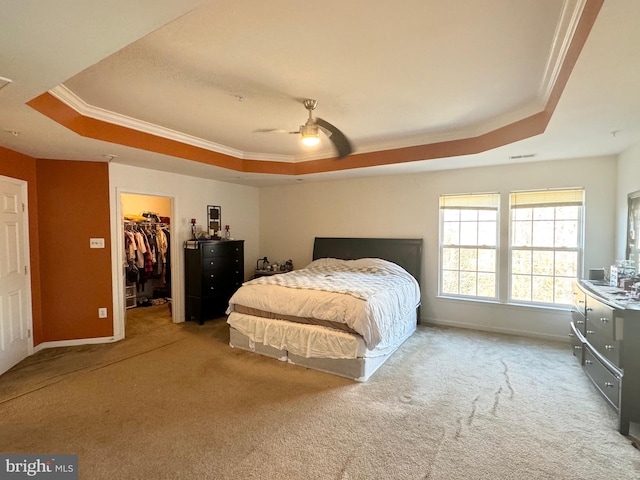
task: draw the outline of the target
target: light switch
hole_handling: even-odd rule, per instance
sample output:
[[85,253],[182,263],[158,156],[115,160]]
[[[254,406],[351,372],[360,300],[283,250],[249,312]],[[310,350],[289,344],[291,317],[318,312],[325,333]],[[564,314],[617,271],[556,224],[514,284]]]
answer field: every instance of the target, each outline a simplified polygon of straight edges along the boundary
[[104,238],[90,238],[90,248],[105,248],[105,243]]

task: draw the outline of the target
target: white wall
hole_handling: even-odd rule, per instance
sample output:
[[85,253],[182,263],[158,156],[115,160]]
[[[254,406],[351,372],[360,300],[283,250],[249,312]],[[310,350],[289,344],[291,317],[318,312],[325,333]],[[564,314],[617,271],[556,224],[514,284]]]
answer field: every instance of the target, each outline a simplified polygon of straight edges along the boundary
[[624,259],[626,254],[627,203],[627,194],[640,190],[640,143],[628,149],[618,157],[618,163],[617,192],[616,227],[617,235],[616,240],[615,259]]
[[[183,242],[191,237],[190,218],[196,218],[198,223],[206,225],[207,205],[221,205],[223,223],[230,225],[233,238],[245,240],[245,278],[249,278],[253,271],[258,253],[259,229],[259,192],[257,188],[238,185],[112,163],[109,167],[111,215],[111,231],[113,239],[118,239],[122,236],[120,194],[129,193],[173,197],[173,211],[171,215],[173,282],[172,300],[175,320],[184,321],[184,283]],[[122,337],[124,322],[122,254],[119,250],[119,242],[113,240],[112,244],[114,299],[114,327],[116,335]]]
[[566,340],[568,331],[569,312],[563,311],[437,298],[438,242],[438,198],[442,193],[501,192],[503,200],[502,209],[507,208],[509,191],[516,190],[568,187],[584,187],[586,191],[585,251],[584,270],[610,264],[614,254],[616,195],[616,157],[600,157],[594,158],[515,164],[511,165],[430,172],[419,174],[368,178],[318,183],[298,183],[294,185],[262,188],[260,192],[260,256],[268,256],[270,260],[292,259],[296,268],[304,266],[311,261],[314,236],[423,238],[424,249],[421,314],[423,321],[510,333]]

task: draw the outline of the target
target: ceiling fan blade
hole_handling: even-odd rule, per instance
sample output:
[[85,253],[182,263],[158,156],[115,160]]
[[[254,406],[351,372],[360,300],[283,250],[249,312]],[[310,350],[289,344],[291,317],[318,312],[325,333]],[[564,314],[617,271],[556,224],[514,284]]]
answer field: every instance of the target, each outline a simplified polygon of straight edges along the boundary
[[287,130],[278,128],[274,128],[272,129],[257,129],[252,132],[255,133],[300,133],[298,132],[291,132]]
[[345,135],[336,127],[323,119],[316,117],[314,122],[321,128],[329,132],[328,136],[338,151],[338,158],[341,159],[346,157],[352,153],[353,149],[351,143]]

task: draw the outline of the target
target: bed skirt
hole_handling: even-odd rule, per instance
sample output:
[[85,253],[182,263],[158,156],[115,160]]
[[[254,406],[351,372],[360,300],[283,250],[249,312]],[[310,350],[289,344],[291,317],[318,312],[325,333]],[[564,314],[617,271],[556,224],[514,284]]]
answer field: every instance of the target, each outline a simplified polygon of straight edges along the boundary
[[230,326],[230,346],[236,348],[256,353],[300,366],[348,378],[357,381],[367,381],[370,377],[397,349],[401,344],[415,332],[417,316],[415,311],[401,324],[402,329],[393,342],[372,350],[367,349],[362,338],[358,335],[323,327],[296,323],[275,319],[262,318],[233,312],[229,315],[228,322]]

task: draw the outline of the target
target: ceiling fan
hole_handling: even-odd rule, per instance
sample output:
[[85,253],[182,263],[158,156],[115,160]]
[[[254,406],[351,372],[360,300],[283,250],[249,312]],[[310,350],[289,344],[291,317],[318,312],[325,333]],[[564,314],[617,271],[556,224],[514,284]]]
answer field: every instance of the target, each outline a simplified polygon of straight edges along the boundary
[[[317,101],[312,99],[305,99],[303,102],[304,107],[308,110],[309,116],[305,124],[300,126],[299,131],[287,132],[293,134],[300,134],[302,143],[308,146],[314,146],[318,144],[320,140],[320,130],[326,135],[335,147],[338,153],[338,159],[345,158],[353,152],[353,147],[347,137],[336,127],[330,123],[318,117],[314,118],[312,115],[313,110],[317,107]],[[267,132],[281,131],[283,130],[261,130]]]

